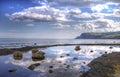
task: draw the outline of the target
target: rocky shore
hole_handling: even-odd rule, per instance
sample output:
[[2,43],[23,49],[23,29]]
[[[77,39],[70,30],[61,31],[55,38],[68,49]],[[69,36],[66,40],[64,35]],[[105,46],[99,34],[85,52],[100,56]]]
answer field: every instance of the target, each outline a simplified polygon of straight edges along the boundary
[[[7,55],[12,54],[16,51],[27,52],[30,50],[34,49],[35,48],[39,48],[43,49],[48,47],[59,46],[64,46],[71,45],[71,44],[57,44],[55,45],[51,45],[37,46],[28,46],[20,48],[9,48],[11,49],[8,48],[0,49],[0,56],[3,55]],[[75,44],[72,44],[72,46],[73,45]]]
[[85,73],[81,76],[79,77],[120,77],[120,52],[112,52],[114,53],[106,54],[102,55],[102,56],[95,59],[89,64],[88,65],[91,69],[87,72]]

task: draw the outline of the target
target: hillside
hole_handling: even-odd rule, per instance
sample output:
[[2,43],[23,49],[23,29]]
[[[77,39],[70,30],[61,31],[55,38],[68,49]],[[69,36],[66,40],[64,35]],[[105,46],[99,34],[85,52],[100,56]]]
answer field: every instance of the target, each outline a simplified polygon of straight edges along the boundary
[[75,38],[77,39],[120,39],[120,31],[116,32],[112,32],[100,33],[91,32],[89,33],[83,33],[79,36]]

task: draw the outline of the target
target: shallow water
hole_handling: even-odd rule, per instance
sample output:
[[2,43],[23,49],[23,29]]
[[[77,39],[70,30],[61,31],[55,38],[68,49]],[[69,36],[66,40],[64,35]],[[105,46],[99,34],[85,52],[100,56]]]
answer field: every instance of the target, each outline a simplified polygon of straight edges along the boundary
[[[113,46],[112,50],[111,48],[110,50],[110,46],[81,46],[80,45],[81,49],[80,51],[76,51],[74,50],[75,46],[55,46],[57,47],[53,47],[47,48],[43,50],[42,51],[46,53],[45,56],[46,57],[45,60],[41,61],[32,61],[31,57],[32,55],[31,51],[24,53],[23,59],[21,60],[17,60],[13,59],[12,55],[4,56],[0,56],[0,77],[32,77],[79,77],[80,73],[80,72],[87,71],[91,68],[86,65],[89,63],[94,59],[102,55],[102,54],[115,52],[119,52],[120,48],[119,46]],[[40,66],[37,67],[33,70],[26,68],[33,64],[35,64],[36,63],[40,63]],[[15,72],[8,72],[9,69],[13,69],[14,68],[18,70]],[[49,69],[50,70],[54,71],[51,73],[49,73]],[[50,66],[53,66],[53,68],[50,68]],[[93,52],[90,51],[92,50]]]

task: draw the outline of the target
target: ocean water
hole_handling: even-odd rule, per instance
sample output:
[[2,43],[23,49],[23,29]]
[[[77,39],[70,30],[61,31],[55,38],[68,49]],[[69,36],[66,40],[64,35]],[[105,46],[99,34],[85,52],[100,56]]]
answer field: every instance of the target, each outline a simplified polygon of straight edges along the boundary
[[120,44],[120,40],[118,39],[24,39],[10,38],[0,38],[0,49],[3,48],[18,48],[28,46],[32,46],[39,45],[37,46],[48,45],[63,44],[103,44],[101,43],[106,44]]

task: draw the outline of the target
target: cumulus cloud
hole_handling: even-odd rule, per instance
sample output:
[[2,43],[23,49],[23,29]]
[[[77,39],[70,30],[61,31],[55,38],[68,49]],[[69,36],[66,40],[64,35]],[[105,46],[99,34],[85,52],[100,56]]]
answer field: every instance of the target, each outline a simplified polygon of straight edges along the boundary
[[16,12],[14,13],[10,16],[10,20],[21,21],[40,21],[38,22],[43,21],[41,22],[48,21],[68,21],[67,16],[66,18],[66,13],[68,12],[61,11],[58,9],[53,8],[48,6],[39,6],[35,7],[32,7],[25,9],[24,10],[20,12]]
[[75,9],[70,9],[70,13],[73,14],[80,14],[81,12],[82,11],[78,8],[73,8]]
[[108,5],[106,4],[99,4],[95,6],[94,6],[91,8],[93,12],[100,12],[104,9],[108,9]]
[[76,18],[92,18],[92,15],[86,12],[76,15],[72,15]]
[[75,25],[74,28],[76,30],[80,30],[84,32],[92,32],[90,31],[95,32],[99,32],[97,31],[101,32],[112,31],[120,31],[120,22],[116,22],[112,20],[106,19],[99,19],[95,20],[87,21],[86,23],[80,24]]
[[120,9],[115,9],[113,15],[116,17],[120,17]]
[[99,19],[92,22],[96,25],[97,25],[98,28],[119,28],[120,27],[120,23],[118,22],[112,21],[114,20],[106,19]]
[[54,24],[53,27],[53,28],[60,29],[65,29],[71,27],[70,25],[64,25],[60,23],[56,23],[58,24]]
[[31,7],[23,10],[23,11],[12,13],[14,14],[9,15],[10,20],[19,21],[27,21],[42,22],[55,21],[59,22],[72,21],[72,17],[71,19],[70,16],[74,16],[76,18],[91,18],[91,15],[88,13],[82,13],[80,9],[76,7],[75,7],[68,9],[66,7],[62,8],[58,8],[47,6],[35,6],[37,7]]
[[89,31],[90,31],[94,30],[94,26],[95,28],[94,24],[88,23],[82,23],[84,24],[79,24],[74,26],[74,29],[77,30],[81,30],[82,32],[86,31],[84,32]]

